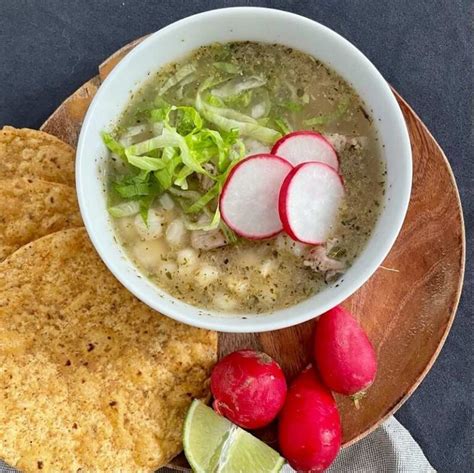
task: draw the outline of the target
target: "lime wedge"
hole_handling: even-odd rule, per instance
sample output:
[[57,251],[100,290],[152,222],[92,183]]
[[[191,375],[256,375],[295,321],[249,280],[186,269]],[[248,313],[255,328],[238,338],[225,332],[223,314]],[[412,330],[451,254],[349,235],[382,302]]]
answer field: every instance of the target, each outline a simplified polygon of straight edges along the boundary
[[196,399],[190,407],[185,421],[183,442],[185,455],[195,473],[279,473],[285,461],[278,453],[263,442],[216,413],[210,408]]

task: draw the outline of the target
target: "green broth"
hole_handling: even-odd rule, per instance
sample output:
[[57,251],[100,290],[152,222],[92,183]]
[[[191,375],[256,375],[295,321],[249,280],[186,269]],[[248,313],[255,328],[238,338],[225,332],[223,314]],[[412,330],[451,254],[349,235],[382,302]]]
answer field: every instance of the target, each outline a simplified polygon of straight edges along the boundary
[[[286,129],[318,131],[329,139],[337,150],[346,191],[345,199],[327,247],[328,254],[349,267],[364,247],[375,225],[384,199],[385,171],[376,134],[369,111],[349,84],[319,61],[301,52],[283,46],[249,42],[239,42],[200,48],[179,62],[162,68],[146,82],[140,90],[134,94],[113,135],[118,139],[131,127],[135,127],[138,135],[147,121],[147,112],[157,103],[157,94],[182,67],[192,64],[193,72],[190,78],[169,88],[158,100],[177,106],[194,106],[197,92],[210,77],[216,85],[213,90],[244,78],[266,81],[264,85],[230,97],[213,98],[217,105],[229,107],[248,116],[262,114],[257,119],[261,125],[285,133]],[[240,240],[214,249],[193,249],[193,232],[183,229],[179,222],[185,217],[177,198],[157,199],[151,202],[152,221],[148,230],[138,215],[114,219],[117,235],[130,257],[143,273],[168,293],[186,302],[207,309],[215,309],[227,312],[266,312],[293,305],[313,295],[328,283],[333,283],[344,271],[319,271],[304,263],[311,248],[294,242],[282,235],[263,241]],[[119,178],[128,168],[115,157],[109,161],[108,176],[110,182]],[[269,150],[270,145],[240,136],[244,141],[246,155]],[[189,179],[189,188],[203,193],[203,182],[192,175]],[[110,202],[115,203],[121,201],[110,185]],[[211,123],[206,123],[210,129],[219,129]],[[139,139],[147,139],[149,130]]]

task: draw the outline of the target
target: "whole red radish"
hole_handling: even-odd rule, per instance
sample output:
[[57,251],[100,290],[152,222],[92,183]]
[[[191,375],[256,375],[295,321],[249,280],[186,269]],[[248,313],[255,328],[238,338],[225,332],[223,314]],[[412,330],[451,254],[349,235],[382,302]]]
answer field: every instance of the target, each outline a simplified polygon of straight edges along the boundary
[[279,365],[268,354],[251,350],[240,350],[227,355],[216,364],[211,375],[211,391],[214,397],[213,407],[219,413],[241,427],[249,429],[255,429],[265,426],[275,419],[282,407],[286,398],[287,386],[285,377]]
[[331,392],[320,382],[314,368],[310,366],[300,374],[290,386],[285,404],[280,415],[279,428],[279,440],[280,450],[291,466],[298,471],[313,472],[322,472],[331,464],[338,454],[341,444],[341,426],[340,419],[336,404]]
[[350,312],[339,305],[319,317],[316,324],[314,354],[317,366],[322,380],[331,390],[341,394],[353,396],[357,399],[363,396],[364,392],[374,381],[377,369],[376,355],[373,347],[366,334]]

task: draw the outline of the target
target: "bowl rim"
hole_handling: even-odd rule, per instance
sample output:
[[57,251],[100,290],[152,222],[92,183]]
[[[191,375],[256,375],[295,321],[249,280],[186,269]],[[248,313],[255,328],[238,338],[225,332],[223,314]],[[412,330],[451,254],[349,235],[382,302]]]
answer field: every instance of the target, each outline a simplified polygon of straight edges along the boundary
[[[78,141],[76,156],[76,185],[80,210],[90,239],[102,260],[118,280],[136,297],[153,309],[180,322],[197,327],[231,333],[245,333],[262,332],[286,328],[305,322],[318,316],[348,298],[362,286],[373,275],[390,251],[401,229],[409,204],[412,182],[412,156],[407,126],[400,108],[388,84],[372,62],[354,45],[340,34],[316,21],[294,13],[276,9],[261,7],[229,7],[206,11],[189,16],[172,23],[149,35],[123,58],[113,69],[100,86],[89,107],[85,116]],[[87,129],[95,112],[101,96],[101,89],[125,71],[133,58],[150,45],[162,34],[182,27],[201,18],[217,17],[223,13],[240,12],[251,14],[257,12],[272,15],[276,15],[297,22],[303,22],[338,41],[358,59],[371,74],[373,78],[383,89],[397,119],[402,137],[400,145],[400,153],[406,157],[404,171],[406,193],[398,197],[399,205],[396,218],[392,220],[390,235],[372,254],[370,260],[331,303],[319,304],[318,313],[307,311],[280,321],[273,320],[270,314],[255,314],[255,319],[242,321],[242,314],[234,317],[230,315],[203,317],[201,313],[203,309],[197,306],[187,305],[193,309],[192,313],[188,314],[174,307],[169,307],[164,312],[160,306],[161,298],[148,294],[136,288],[127,275],[122,273],[114,263],[113,259],[108,256],[107,249],[97,237],[93,223],[88,213],[83,175],[84,156],[85,140]],[[283,38],[280,44],[285,44]]]

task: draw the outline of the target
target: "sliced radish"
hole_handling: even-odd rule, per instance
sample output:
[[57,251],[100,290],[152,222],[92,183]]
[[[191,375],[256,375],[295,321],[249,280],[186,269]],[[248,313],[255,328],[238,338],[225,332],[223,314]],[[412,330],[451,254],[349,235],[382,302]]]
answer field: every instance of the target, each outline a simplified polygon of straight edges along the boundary
[[344,186],[341,178],[333,168],[325,164],[316,162],[309,162],[298,165],[286,177],[281,187],[279,199],[279,213],[284,229],[292,239],[309,244],[321,244],[325,242],[336,224],[338,214],[344,195]]
[[294,167],[304,162],[320,162],[329,165],[337,171],[339,170],[339,161],[335,150],[329,141],[320,134],[315,132],[307,131],[296,131],[286,135],[276,142],[272,149],[272,153],[288,160]]
[[279,216],[278,206],[279,192],[283,181],[288,174],[292,170],[292,166],[285,159],[269,154],[257,154],[246,158],[238,163],[229,174],[223,188],[220,198],[220,209],[222,217],[227,225],[238,234],[249,239],[261,239],[270,237],[279,233],[283,228]]

